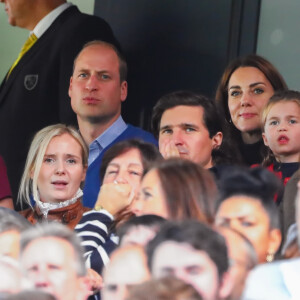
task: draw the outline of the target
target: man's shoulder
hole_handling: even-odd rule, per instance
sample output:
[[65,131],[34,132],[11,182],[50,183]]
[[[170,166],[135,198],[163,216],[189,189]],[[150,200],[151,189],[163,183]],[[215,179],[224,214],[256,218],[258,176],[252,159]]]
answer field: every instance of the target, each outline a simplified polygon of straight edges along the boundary
[[280,300],[291,299],[289,290],[286,285],[286,282],[284,274],[284,269],[288,267],[292,267],[296,265],[300,264],[300,258],[297,259],[282,261],[260,265],[253,270],[249,275],[247,281],[242,300],[266,300],[270,299],[275,300]]
[[119,140],[127,139],[132,138],[139,138],[147,142],[153,143],[153,144],[157,145],[157,141],[153,135],[151,133],[140,128],[132,125],[131,124],[127,124],[127,127],[125,131],[119,136]]

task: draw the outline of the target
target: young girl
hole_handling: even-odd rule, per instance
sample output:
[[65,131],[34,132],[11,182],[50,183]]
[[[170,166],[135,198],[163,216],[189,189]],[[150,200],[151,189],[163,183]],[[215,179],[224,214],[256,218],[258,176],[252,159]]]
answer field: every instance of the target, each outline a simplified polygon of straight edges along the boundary
[[[262,113],[262,134],[265,145],[269,147],[269,152],[266,156],[263,162],[263,166],[267,167],[271,171],[277,174],[281,178],[284,185],[284,187],[290,178],[299,168],[300,142],[300,92],[296,91],[286,90],[284,91],[276,92],[269,100]],[[278,196],[277,203],[279,204],[280,200]]]

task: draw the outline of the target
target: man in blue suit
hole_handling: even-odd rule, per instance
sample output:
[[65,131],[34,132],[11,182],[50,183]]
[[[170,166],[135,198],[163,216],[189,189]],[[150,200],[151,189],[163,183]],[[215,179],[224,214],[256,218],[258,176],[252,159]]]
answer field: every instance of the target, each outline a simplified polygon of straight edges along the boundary
[[139,138],[145,141],[157,144],[155,138],[149,133],[137,127],[125,123],[121,115],[121,105],[125,100],[127,96],[127,83],[126,79],[127,71],[127,67],[126,62],[119,50],[114,45],[101,41],[93,41],[84,46],[84,47],[75,60],[73,74],[70,81],[69,94],[71,98],[71,104],[73,109],[76,114],[80,131],[85,141],[89,146],[89,164],[86,177],[84,191],[83,204],[88,207],[93,207],[96,202],[101,183],[99,173],[102,157],[106,149],[118,142],[126,139],[135,138]]

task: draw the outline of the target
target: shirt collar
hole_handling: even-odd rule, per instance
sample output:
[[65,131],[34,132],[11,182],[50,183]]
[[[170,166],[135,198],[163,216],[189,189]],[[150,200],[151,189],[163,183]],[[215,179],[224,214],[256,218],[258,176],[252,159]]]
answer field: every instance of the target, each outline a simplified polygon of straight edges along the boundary
[[110,145],[113,140],[114,140],[126,130],[127,126],[123,119],[121,115],[120,115],[116,121],[100,135],[100,136],[95,139],[103,149]]
[[71,3],[65,3],[63,4],[62,4],[53,10],[42,19],[39,22],[35,27],[31,33],[31,34],[34,33],[38,39],[39,39],[50,26],[60,14],[72,5]]

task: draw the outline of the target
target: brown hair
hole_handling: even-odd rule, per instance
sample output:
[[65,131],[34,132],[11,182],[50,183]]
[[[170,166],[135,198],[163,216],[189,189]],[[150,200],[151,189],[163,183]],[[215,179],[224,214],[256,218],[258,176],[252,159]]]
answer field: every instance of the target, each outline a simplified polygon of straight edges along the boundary
[[167,203],[166,203],[170,218],[174,220],[193,219],[211,224],[214,222],[214,211],[217,194],[217,188],[213,177],[209,171],[190,161],[176,158],[172,158],[164,161],[154,168],[157,172]]
[[135,286],[131,287],[129,291],[128,300],[146,300],[150,299],[163,300],[170,300],[168,299],[177,300],[187,300],[185,299],[194,300],[202,300],[202,297],[190,284],[186,283],[179,279],[174,277],[166,277],[159,279],[154,279]]
[[252,67],[256,68],[261,71],[268,80],[273,87],[274,91],[283,90],[287,89],[287,85],[285,81],[279,72],[269,61],[262,57],[255,54],[251,54],[249,55],[237,58],[230,62],[226,68],[222,76],[216,91],[216,100],[218,104],[222,110],[225,115],[225,119],[229,122],[231,118],[228,107],[228,83],[232,75],[235,70],[241,67]]

